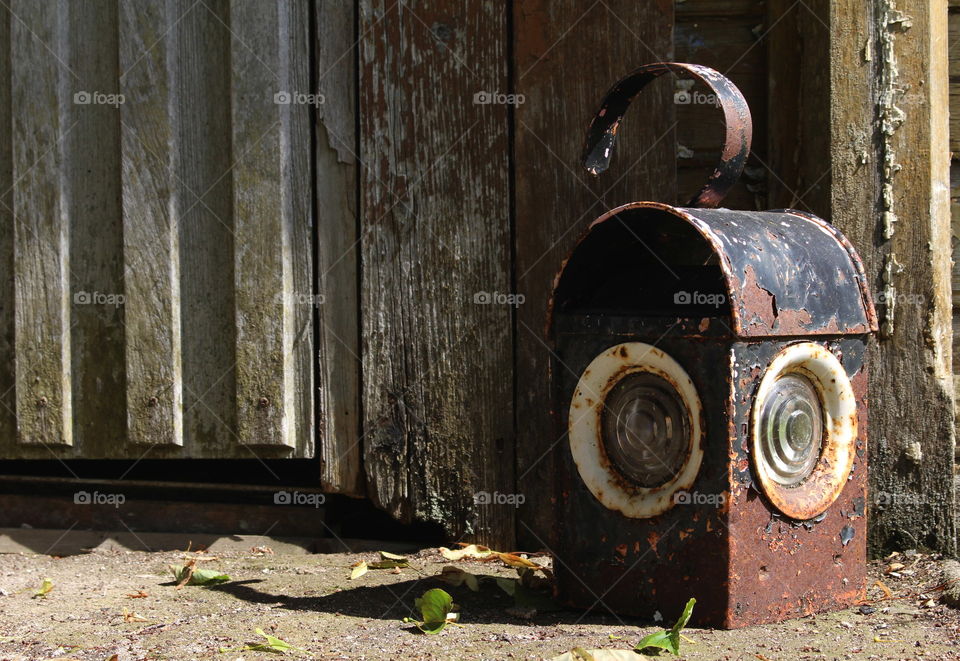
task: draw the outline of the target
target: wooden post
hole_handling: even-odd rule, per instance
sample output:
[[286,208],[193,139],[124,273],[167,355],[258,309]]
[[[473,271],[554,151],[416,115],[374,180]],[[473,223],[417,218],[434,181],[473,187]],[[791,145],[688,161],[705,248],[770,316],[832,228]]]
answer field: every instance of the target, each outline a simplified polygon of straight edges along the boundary
[[953,510],[954,425],[951,364],[949,179],[947,63],[947,1],[908,4],[882,0],[866,5],[858,0],[820,1],[811,4],[830,17],[830,113],[832,166],[831,219],[859,249],[877,299],[882,331],[870,354],[871,546],[874,552],[889,546],[908,548],[923,546],[951,553],[955,548]]

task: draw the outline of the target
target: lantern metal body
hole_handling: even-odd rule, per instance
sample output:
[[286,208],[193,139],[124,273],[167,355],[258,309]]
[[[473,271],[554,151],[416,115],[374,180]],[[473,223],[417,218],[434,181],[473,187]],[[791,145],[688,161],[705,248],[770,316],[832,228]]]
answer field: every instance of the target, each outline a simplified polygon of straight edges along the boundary
[[[876,318],[859,256],[839,231],[815,216],[795,211],[751,212],[636,202],[614,209],[593,222],[556,276],[550,330],[557,361],[552,370],[559,435],[567,439],[557,454],[559,541],[555,566],[561,600],[568,605],[646,617],[678,615],[689,598],[696,597],[695,624],[728,628],[779,620],[852,605],[863,596],[866,564],[867,408],[867,346]],[[588,135],[587,164],[603,137],[615,132],[621,115],[644,83],[667,70],[691,72],[719,92],[729,127],[725,162],[740,160],[731,179],[719,169],[694,202],[718,203],[744,163],[749,145],[749,117],[732,133],[730,105],[743,102],[732,83],[702,66],[655,64],[633,73],[611,91],[602,111]],[[613,140],[604,146],[607,161]]]

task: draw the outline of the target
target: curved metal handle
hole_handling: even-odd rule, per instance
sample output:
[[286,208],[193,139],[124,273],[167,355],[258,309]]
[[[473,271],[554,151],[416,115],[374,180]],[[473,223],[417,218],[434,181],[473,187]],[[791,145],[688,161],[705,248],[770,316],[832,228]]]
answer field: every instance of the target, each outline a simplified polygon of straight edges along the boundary
[[715,70],[701,65],[667,62],[644,65],[623,78],[608,91],[588,130],[583,155],[583,166],[592,174],[597,175],[608,168],[620,123],[633,98],[649,83],[669,71],[687,74],[705,83],[716,96],[723,111],[726,128],[725,141],[720,163],[700,190],[686,206],[711,208],[718,206],[729,190],[734,185],[743,169],[749,154],[752,136],[752,121],[749,107],[741,92],[731,81]]

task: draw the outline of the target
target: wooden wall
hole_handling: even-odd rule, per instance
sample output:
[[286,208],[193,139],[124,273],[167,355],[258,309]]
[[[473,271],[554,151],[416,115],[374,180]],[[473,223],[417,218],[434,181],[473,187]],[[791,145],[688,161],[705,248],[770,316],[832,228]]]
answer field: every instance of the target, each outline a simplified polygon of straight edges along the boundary
[[309,109],[305,104],[277,102],[274,95],[310,89],[306,3],[260,3],[253,0],[216,0],[210,3],[113,1],[33,2],[14,0],[0,17],[0,244],[0,455],[21,458],[305,457],[313,455],[312,240]]
[[[545,334],[547,296],[560,262],[592,219],[616,205],[639,199],[684,200],[700,185],[717,157],[722,121],[711,105],[674,103],[677,82],[661,79],[630,110],[611,172],[592,179],[578,168],[583,132],[605,90],[622,75],[647,62],[669,58],[714,66],[741,86],[754,112],[754,150],[744,175],[725,203],[732,208],[801,207],[836,221],[860,248],[877,291],[893,285],[930,303],[902,316],[875,355],[875,484],[952,498],[946,454],[954,453],[943,375],[943,258],[927,247],[945,239],[933,206],[914,218],[908,211],[937,196],[934,161],[916,178],[883,171],[888,153],[906,155],[919,140],[934,154],[928,87],[904,96],[908,131],[886,135],[880,92],[933,76],[918,54],[932,52],[932,15],[919,10],[912,28],[883,0],[864,7],[852,1],[720,0],[488,3],[286,0],[12,2],[0,19],[0,150],[0,356],[0,457],[320,457],[320,481],[328,491],[368,498],[403,521],[434,521],[455,539],[550,547],[554,528],[552,454],[566,440],[552,427],[548,388],[551,357]],[[901,531],[943,547],[951,533],[931,502],[912,521],[907,509],[878,516],[884,540]],[[905,70],[898,81],[876,55],[882,47],[896,48]],[[885,237],[883,205],[897,205],[900,234]],[[74,101],[83,92],[124,96],[116,105]],[[920,416],[925,424],[901,434],[904,416]]]

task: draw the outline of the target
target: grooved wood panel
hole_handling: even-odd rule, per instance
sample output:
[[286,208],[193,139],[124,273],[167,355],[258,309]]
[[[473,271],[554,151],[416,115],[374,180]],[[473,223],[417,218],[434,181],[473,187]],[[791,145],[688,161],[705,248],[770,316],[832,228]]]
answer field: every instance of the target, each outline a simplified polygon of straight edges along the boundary
[[511,307],[503,297],[511,294],[509,213],[508,110],[496,95],[507,93],[507,18],[504,4],[470,0],[462,6],[433,0],[414,4],[362,0],[359,6],[359,70],[361,150],[361,310],[363,375],[364,461],[373,501],[404,521],[418,519],[439,522],[454,539],[469,537],[501,543],[513,537],[513,504],[483,502],[482,492],[513,494],[513,389]]
[[[517,310],[517,484],[527,499],[520,511],[519,540],[525,548],[553,547],[557,523],[554,513],[554,454],[567,440],[550,411],[554,402],[548,388],[551,356],[545,333],[547,302],[555,275],[579,236],[593,219],[614,206],[636,200],[672,200],[676,194],[675,126],[672,82],[667,76],[655,82],[635,100],[620,129],[618,149],[609,172],[590,180],[579,163],[585,131],[607,89],[627,73],[648,62],[671,59],[672,45],[673,2],[551,3],[517,0],[514,14],[516,74],[516,90],[527,98],[516,110],[515,170],[516,174],[516,285],[526,302]],[[560,402],[555,416],[562,417],[567,407]]]
[[298,440],[311,432],[312,386],[311,346],[314,298],[312,294],[310,198],[303,193],[310,190],[310,131],[307,107],[319,102],[310,85],[307,59],[309,14],[306,2],[263,3],[258,0],[231,0],[231,69],[232,151],[235,160],[232,171],[235,260],[234,267],[238,441],[249,445],[294,450]]
[[10,11],[18,18],[11,25],[10,51],[13,58],[10,96],[13,109],[13,136],[14,284],[17,441],[22,444],[40,446],[68,446],[73,444],[71,375],[71,316],[69,282],[69,225],[66,214],[70,204],[72,164],[65,163],[65,135],[76,128],[70,106],[73,73],[50,56],[46,43],[56,43],[62,53],[67,50],[68,3],[12,2]]
[[154,44],[157,26],[173,24],[177,18],[170,3],[141,4],[128,0],[120,3],[120,88],[125,98],[119,112],[122,141],[123,263],[137,266],[126,270],[123,278],[126,378],[126,416],[129,442],[139,444],[183,445],[183,403],[178,214],[172,213],[177,182],[171,175],[176,148],[176,117],[167,111],[169,100],[174,93],[176,33]]
[[0,214],[6,214],[0,238],[0,299],[0,346],[6,359],[0,373],[0,439],[1,456],[23,458],[304,457],[313,455],[313,288],[309,101],[275,99],[278,92],[309,94],[309,4],[301,0],[262,4],[251,0],[90,2],[13,2],[0,10],[0,84],[4,85],[0,113]]

